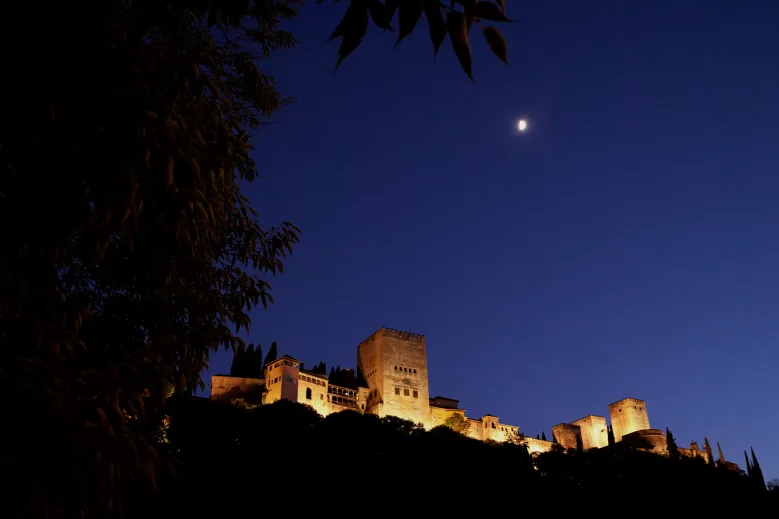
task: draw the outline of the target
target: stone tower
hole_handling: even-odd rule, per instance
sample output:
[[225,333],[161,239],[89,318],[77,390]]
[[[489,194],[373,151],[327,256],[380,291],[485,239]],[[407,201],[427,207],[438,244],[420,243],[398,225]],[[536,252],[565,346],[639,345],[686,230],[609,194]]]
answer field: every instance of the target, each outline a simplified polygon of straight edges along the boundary
[[370,388],[365,411],[380,416],[394,415],[429,427],[431,421],[425,336],[386,328],[381,328],[358,345],[358,369]]
[[572,425],[579,426],[584,450],[588,450],[592,448],[599,448],[606,447],[608,443],[607,423],[605,417],[589,415],[573,422]]
[[552,431],[555,441],[565,449],[573,449],[577,448],[578,441],[577,438],[581,438],[581,430],[579,426],[567,423],[561,423],[552,427]]
[[610,404],[608,404],[615,442],[621,441],[623,436],[641,430],[650,429],[645,403],[642,399],[626,398]]

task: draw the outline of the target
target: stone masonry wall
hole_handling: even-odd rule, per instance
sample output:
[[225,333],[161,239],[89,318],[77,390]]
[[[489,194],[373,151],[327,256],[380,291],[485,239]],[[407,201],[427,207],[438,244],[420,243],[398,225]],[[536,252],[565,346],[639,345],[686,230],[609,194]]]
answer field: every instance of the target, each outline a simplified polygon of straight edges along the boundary
[[528,452],[531,454],[547,452],[551,450],[553,444],[551,441],[541,440],[534,438],[529,438],[529,437],[525,439],[528,447]]
[[586,450],[593,448],[599,448],[606,447],[608,443],[607,421],[605,417],[589,415],[571,423],[580,427],[583,449]]
[[642,400],[631,398],[626,398],[608,405],[615,441],[619,442],[626,435],[641,430],[650,429],[648,417],[645,402]]
[[564,449],[573,449],[577,448],[577,437],[581,435],[580,427],[576,425],[565,423],[557,424],[552,428],[552,432],[555,439]]
[[224,375],[213,375],[211,381],[211,386],[210,399],[215,400],[229,400],[233,398],[246,398],[257,394],[261,395],[265,383],[264,379],[235,377]]
[[368,367],[372,349],[374,358],[378,353],[376,384],[381,395],[382,403],[377,413],[382,416],[393,415],[418,423],[423,423],[426,427],[430,427],[431,417],[429,405],[429,393],[425,337],[421,335],[384,328],[381,328],[359,346],[358,353],[363,369]]

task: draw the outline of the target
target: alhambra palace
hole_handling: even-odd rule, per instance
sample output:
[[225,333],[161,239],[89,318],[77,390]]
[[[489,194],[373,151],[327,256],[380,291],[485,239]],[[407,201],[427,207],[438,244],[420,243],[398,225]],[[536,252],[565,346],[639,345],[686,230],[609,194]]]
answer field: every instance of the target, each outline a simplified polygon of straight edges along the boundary
[[[512,441],[520,436],[518,427],[500,422],[499,417],[488,414],[476,419],[467,416],[456,400],[440,396],[430,397],[429,389],[425,337],[421,335],[382,327],[358,345],[357,375],[353,377],[355,384],[333,385],[326,374],[304,369],[303,362],[286,355],[264,365],[262,378],[246,378],[222,375],[213,375],[210,399],[233,403],[241,401],[269,404],[282,399],[309,405],[323,416],[345,410],[351,410],[383,416],[392,415],[422,424],[428,429],[443,424],[452,414],[461,414],[469,423],[467,436],[484,441]],[[608,405],[614,441],[663,454],[667,449],[665,431],[651,428],[644,400],[625,398]],[[574,449],[580,444],[584,450],[608,446],[607,418],[603,416],[589,415],[574,421],[561,423],[552,427],[553,441],[524,437],[530,454],[550,451],[555,443],[566,449]],[[689,448],[678,448],[681,454],[689,457],[706,456],[693,441]],[[725,461],[720,450],[719,461],[736,470],[737,465]]]

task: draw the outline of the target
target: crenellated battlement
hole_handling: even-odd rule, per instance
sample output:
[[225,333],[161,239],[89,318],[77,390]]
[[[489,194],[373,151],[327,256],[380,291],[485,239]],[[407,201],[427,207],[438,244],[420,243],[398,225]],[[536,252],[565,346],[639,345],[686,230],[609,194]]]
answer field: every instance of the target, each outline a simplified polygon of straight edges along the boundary
[[628,397],[627,397],[609,404],[608,407],[610,408],[617,405],[631,403],[639,405],[644,405],[645,401],[644,400]]
[[361,342],[358,346],[358,348],[373,341],[378,336],[391,337],[403,340],[423,340],[426,335],[389,328],[382,327]]

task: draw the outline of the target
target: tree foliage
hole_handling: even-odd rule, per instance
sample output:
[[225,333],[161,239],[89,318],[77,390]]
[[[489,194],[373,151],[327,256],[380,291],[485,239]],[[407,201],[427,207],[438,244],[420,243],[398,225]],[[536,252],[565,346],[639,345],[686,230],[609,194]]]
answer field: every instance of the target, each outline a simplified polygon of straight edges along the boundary
[[235,352],[231,366],[230,375],[235,377],[256,378],[263,378],[262,348],[259,344],[255,347],[251,343],[247,349],[240,345]]
[[467,435],[470,428],[470,423],[466,417],[460,413],[451,413],[446,419],[443,424],[443,425],[460,434]]
[[668,427],[666,427],[666,436],[667,450],[669,458],[677,460],[680,459],[680,453],[675,439],[673,435]]
[[[180,395],[204,387],[201,375],[215,349],[244,347],[240,334],[250,327],[250,309],[273,302],[268,278],[283,271],[284,261],[299,238],[299,229],[288,222],[264,228],[240,186],[258,177],[250,135],[286,101],[259,64],[274,51],[293,47],[296,39],[279,24],[297,13],[288,0],[140,0],[128,2],[57,2],[49,4],[22,3],[14,14],[15,23],[5,33],[6,67],[14,77],[7,83],[0,137],[0,214],[5,238],[0,253],[0,389],[5,421],[18,425],[0,432],[0,469],[14,474],[4,508],[11,515],[100,515],[121,512],[123,491],[158,485],[164,460],[151,441],[160,429],[171,387]],[[501,20],[502,11],[481,3],[423,7],[439,45],[446,36],[435,12],[447,12],[445,23],[461,62],[470,76],[470,51],[462,22]],[[391,11],[402,19],[401,32],[410,33],[420,19],[414,3],[383,4],[353,2],[349,22],[341,28],[341,60],[358,45],[367,23],[366,12],[376,21]],[[267,354],[275,359],[275,343]]]
[[[311,473],[325,474],[331,482],[346,482],[350,506],[363,511],[376,504],[376,489],[402,489],[403,499],[397,506],[413,507],[415,513],[432,516],[441,512],[441,501],[430,496],[457,497],[457,515],[484,515],[484,503],[503,511],[526,500],[549,517],[563,517],[603,507],[603,503],[614,503],[643,517],[667,515],[670,509],[682,517],[736,512],[738,517],[775,517],[779,504],[779,496],[757,489],[749,478],[731,470],[710,470],[706,465],[691,459],[673,460],[620,445],[578,453],[550,452],[531,457],[521,445],[477,441],[442,426],[426,431],[405,420],[346,411],[322,418],[306,406],[281,401],[246,412],[208,401],[182,401],[172,410],[171,446],[181,451],[182,471],[162,484],[162,494],[151,502],[141,503],[126,518],[147,517],[152,509],[161,517],[235,517],[256,505],[256,487],[261,485],[266,508],[274,510],[291,502],[307,511],[323,506],[321,492],[303,492],[289,481],[312,482]],[[422,484],[412,484],[410,475],[423,466],[427,477]],[[214,474],[238,474],[242,477],[214,477]],[[690,499],[686,496],[717,496],[709,499]],[[266,466],[265,470],[246,470]]]
[[263,365],[267,365],[274,361],[278,358],[278,350],[276,342],[272,342],[267,354],[264,360]]
[[422,19],[426,19],[435,56],[448,35],[457,58],[464,72],[473,80],[471,46],[469,39],[471,28],[475,23],[482,27],[482,33],[491,51],[502,61],[508,64],[506,40],[497,27],[490,25],[481,25],[493,22],[512,22],[505,14],[505,0],[494,2],[487,0],[454,0],[447,5],[437,0],[351,0],[342,19],[331,36],[330,40],[340,38],[341,42],[338,52],[336,68],[359,46],[366,34],[371,21],[376,27],[385,31],[394,31],[397,25],[397,37],[395,46],[413,32]]
[[268,277],[283,271],[283,261],[298,240],[298,228],[287,222],[271,228],[262,227],[240,184],[258,177],[248,135],[286,101],[257,64],[272,51],[291,47],[296,41],[278,25],[297,11],[284,0],[233,2],[143,0],[130,2],[55,2],[45,7],[21,3],[15,35],[23,42],[34,34],[36,55],[4,45],[7,68],[15,78],[7,83],[0,137],[0,216],[5,238],[0,253],[0,393],[6,422],[17,426],[2,433],[0,452],[4,472],[15,474],[9,494],[21,496],[7,511],[12,515],[99,513],[109,509],[119,514],[121,489],[157,483],[160,454],[149,441],[164,415],[162,410],[170,385],[182,392],[204,387],[200,374],[215,349],[242,346],[239,334],[250,326],[249,310],[272,302]]
[[327,375],[327,370],[326,365],[324,361],[320,361],[320,363],[314,366],[311,371],[315,373],[323,375]]
[[707,463],[713,466],[715,465],[716,461],[709,441],[708,438],[704,437],[704,445],[707,457]]
[[751,448],[752,461],[751,465],[752,471],[751,476],[754,481],[757,488],[761,490],[765,490],[766,486],[765,479],[761,468],[753,448]]

